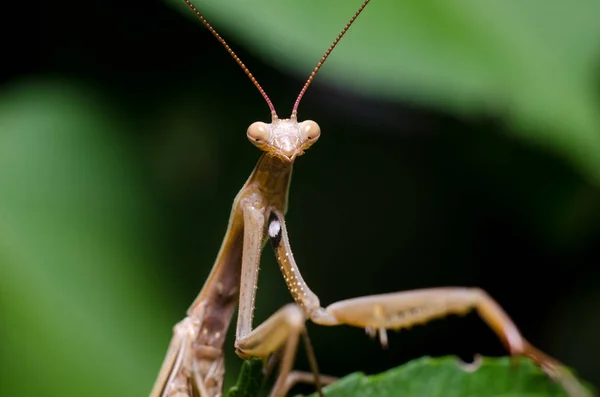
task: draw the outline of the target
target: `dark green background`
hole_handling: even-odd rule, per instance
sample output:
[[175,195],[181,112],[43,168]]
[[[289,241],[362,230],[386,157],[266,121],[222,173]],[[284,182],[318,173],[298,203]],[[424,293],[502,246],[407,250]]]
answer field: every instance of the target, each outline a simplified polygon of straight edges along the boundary
[[[305,95],[299,115],[320,122],[322,138],[296,165],[287,220],[293,251],[306,280],[325,305],[348,297],[416,288],[451,285],[480,286],[497,299],[534,344],[577,369],[583,377],[599,386],[600,224],[600,48],[599,1],[584,1],[576,8],[566,2],[519,1],[403,2],[373,0]],[[1,76],[0,98],[0,395],[144,396],[150,390],[169,341],[172,325],[179,321],[201,287],[219,248],[233,199],[260,155],[244,136],[247,125],[256,120],[268,121],[269,111],[256,90],[214,38],[176,0],[133,2],[63,2],[44,5],[38,18],[23,19],[22,25],[35,33],[35,43],[20,43],[17,32],[6,33],[11,45],[3,54],[14,68]],[[286,116],[307,74],[358,5],[345,1],[244,1],[197,3],[262,83],[282,116]],[[384,352],[359,329],[308,327],[322,371],[336,376],[355,371],[378,372],[423,355],[457,354],[469,361],[474,354],[503,355],[505,349],[474,314],[390,335],[390,348]],[[264,252],[255,324],[291,300],[269,249]],[[239,365],[229,338],[228,383],[237,375]],[[297,366],[307,368],[302,351]]]

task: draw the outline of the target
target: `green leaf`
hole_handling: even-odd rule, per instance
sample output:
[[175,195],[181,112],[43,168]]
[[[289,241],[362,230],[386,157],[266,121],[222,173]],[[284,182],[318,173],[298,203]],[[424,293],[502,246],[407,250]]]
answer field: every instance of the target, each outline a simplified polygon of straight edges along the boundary
[[[565,158],[596,182],[600,182],[600,102],[597,86],[598,56],[600,28],[596,18],[600,13],[600,0],[582,0],[574,8],[569,2],[526,1],[463,0],[456,2],[438,1],[372,1],[328,60],[317,80],[326,79],[366,95],[394,100],[413,101],[464,115],[502,115],[520,138]],[[330,0],[325,3],[317,0],[293,1],[197,0],[195,4],[225,37],[236,39],[268,62],[302,76],[307,75],[358,6],[361,1]],[[181,0],[168,0],[179,7],[190,17],[194,16]]]
[[[365,396],[382,397],[393,397],[397,396],[408,397],[465,397],[469,396],[488,397],[496,396],[559,397],[568,396],[561,386],[553,381],[528,359],[516,359],[511,362],[510,357],[494,358],[486,357],[476,364],[463,364],[455,355],[438,358],[423,357],[377,375],[367,376],[362,373],[353,373],[328,386],[323,389],[324,395],[331,397],[361,397]],[[230,391],[227,397],[252,397],[257,396],[264,379],[261,360],[253,359],[245,362],[236,385]],[[316,392],[309,397],[319,397]]]
[[[466,364],[461,364],[456,357],[449,356],[440,358],[423,357],[378,375],[366,376],[361,373],[351,374],[324,389],[325,395],[331,397],[361,397],[365,396],[390,397],[394,396],[411,397],[461,397],[474,396],[483,397],[502,396],[506,397],[526,396],[530,397],[553,396],[558,397],[567,395],[559,385],[555,383],[529,360],[520,360],[512,365],[509,357],[497,358],[484,358],[480,366],[475,370],[467,370]],[[317,397],[316,393],[311,397]]]
[[264,382],[263,367],[263,362],[261,359],[253,358],[254,359],[245,360],[243,364],[236,384],[228,392],[227,397],[252,397],[257,396]]

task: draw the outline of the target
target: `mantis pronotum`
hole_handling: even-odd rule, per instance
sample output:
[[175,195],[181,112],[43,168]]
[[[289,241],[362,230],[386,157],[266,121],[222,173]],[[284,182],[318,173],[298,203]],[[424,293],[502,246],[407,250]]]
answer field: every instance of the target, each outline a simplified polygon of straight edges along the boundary
[[[321,128],[313,121],[298,122],[297,112],[300,101],[318,71],[338,42],[370,1],[365,0],[326,52],[306,81],[295,102],[289,119],[279,119],[270,99],[247,68],[189,0],[184,0],[201,21],[226,49],[252,81],[267,103],[271,112],[271,123],[255,122],[247,129],[247,136],[252,143],[264,152],[250,176],[234,200],[227,231],[213,268],[203,288],[187,312],[187,317],[176,325],[171,343],[150,396],[211,397],[221,396],[224,373],[223,345],[224,338],[235,309],[239,305],[235,343],[236,353],[243,358],[257,357],[265,360],[280,352],[279,373],[270,396],[283,396],[295,380],[313,381],[320,392],[320,379],[309,343],[307,348],[314,375],[292,372],[292,366],[300,337],[306,336],[305,321],[309,319],[318,324],[329,326],[346,324],[364,329],[374,337],[378,334],[382,345],[387,345],[387,329],[397,330],[451,314],[463,314],[474,309],[504,343],[512,355],[523,355],[533,360],[551,377],[562,384],[572,396],[586,396],[586,391],[565,367],[527,342],[507,314],[486,292],[480,289],[452,287],[426,289],[363,297],[341,301],[324,308],[302,278],[291,251],[284,216],[287,210],[288,192],[294,160],[318,140]],[[269,239],[289,290],[295,302],[285,306],[256,328],[252,325],[260,252]]]

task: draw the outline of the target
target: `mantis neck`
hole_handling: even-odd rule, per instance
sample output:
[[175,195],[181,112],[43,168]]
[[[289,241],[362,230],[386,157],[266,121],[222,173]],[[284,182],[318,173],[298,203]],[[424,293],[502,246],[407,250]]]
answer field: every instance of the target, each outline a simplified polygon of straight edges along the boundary
[[250,176],[241,193],[245,191],[249,194],[253,190],[260,196],[264,209],[273,208],[287,212],[288,193],[292,175],[293,163],[283,161],[276,157],[263,154],[259,160],[253,172]]

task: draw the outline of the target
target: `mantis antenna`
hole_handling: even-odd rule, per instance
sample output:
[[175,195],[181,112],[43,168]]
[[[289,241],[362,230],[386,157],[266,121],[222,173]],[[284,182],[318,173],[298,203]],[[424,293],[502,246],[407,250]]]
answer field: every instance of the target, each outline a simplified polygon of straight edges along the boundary
[[[271,112],[272,118],[274,120],[278,119],[274,106],[264,90],[250,71],[226,42],[208,22],[192,3],[190,0],[183,0],[196,15],[205,26],[218,40],[250,79],[267,103]],[[307,89],[326,60],[353,23],[371,0],[365,0],[336,38],[324,54],[308,78],[300,92],[294,104],[291,116],[291,120],[296,120],[299,104]]]
[[217,39],[225,48],[227,51],[250,79],[264,98],[268,105],[273,119],[278,119],[278,117],[274,107],[271,101],[264,90],[250,71],[241,60],[237,55],[230,47],[226,42],[210,24],[197,9],[189,0],[184,0],[185,2],[191,9],[205,26]]
[[356,12],[335,39],[311,73],[303,87],[300,92],[294,104],[292,112],[291,119],[297,119],[297,111],[301,99],[314,78],[328,57],[344,35],[370,1],[371,0],[365,0],[358,10]]

